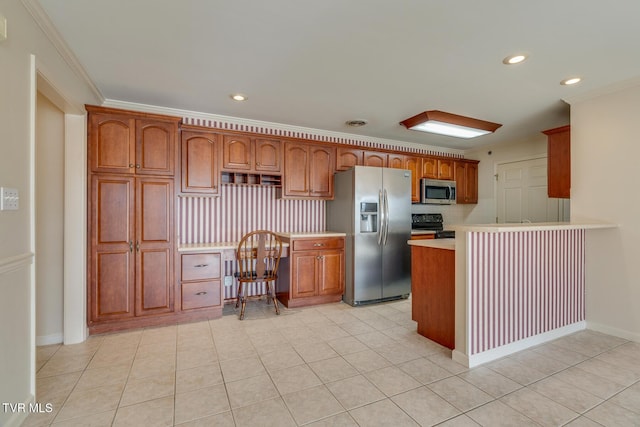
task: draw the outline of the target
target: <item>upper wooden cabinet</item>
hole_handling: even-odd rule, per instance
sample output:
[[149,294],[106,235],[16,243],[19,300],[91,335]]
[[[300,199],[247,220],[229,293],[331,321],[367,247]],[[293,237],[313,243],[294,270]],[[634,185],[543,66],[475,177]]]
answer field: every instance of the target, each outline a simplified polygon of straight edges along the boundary
[[439,159],[431,157],[424,157],[422,163],[422,177],[426,178],[448,180],[453,180],[455,176],[454,167],[454,159]]
[[89,165],[92,172],[99,173],[114,173],[173,176],[175,172],[177,141],[179,118],[149,114],[125,112],[101,107],[86,106],[89,116]]
[[364,166],[381,167],[387,167],[388,163],[387,158],[387,153],[374,151],[364,151],[364,155],[363,164]]
[[223,158],[222,169],[228,171],[252,173],[263,173],[276,174],[281,172],[281,141],[275,139],[259,138],[252,138],[247,136],[237,135],[223,135]]
[[284,172],[283,187],[279,191],[279,196],[285,198],[312,198],[329,199],[333,198],[333,181],[335,154],[335,148],[330,146],[311,144],[305,144],[293,142],[284,142]]
[[217,141],[218,135],[208,132],[188,130],[183,130],[181,138],[181,158],[182,162],[181,173],[182,180],[181,191],[187,193],[219,194],[219,147]]
[[347,170],[354,166],[363,164],[364,151],[360,149],[348,147],[338,147],[336,153],[336,171],[342,171]]
[[456,187],[457,189],[456,202],[459,204],[478,204],[478,161],[468,160],[464,161],[455,161],[454,163]]
[[411,198],[412,202],[416,203],[420,202],[420,181],[422,174],[422,164],[423,158],[416,156],[404,156],[404,169],[410,170],[412,175],[411,186]]
[[548,197],[557,198],[570,198],[571,176],[570,125],[547,130],[542,132],[548,137],[547,168],[548,190]]
[[390,153],[389,155],[388,153],[387,163],[388,167],[393,168],[399,169],[403,169],[404,167],[404,155],[400,154]]

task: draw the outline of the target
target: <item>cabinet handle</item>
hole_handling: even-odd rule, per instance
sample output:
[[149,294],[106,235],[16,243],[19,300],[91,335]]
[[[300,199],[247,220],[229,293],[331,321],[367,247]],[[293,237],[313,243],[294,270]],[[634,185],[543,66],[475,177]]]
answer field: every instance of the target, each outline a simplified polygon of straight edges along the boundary
[[206,291],[202,291],[197,293],[194,295],[198,295],[198,296],[202,295],[206,295],[207,293]]
[[135,165],[136,169],[140,169],[141,168],[140,164],[137,164]]
[[130,168],[134,168],[134,164],[131,164],[130,162],[129,167]]
[[257,167],[258,166],[261,166],[261,163],[260,162],[256,162]]
[[140,250],[140,245],[139,241],[136,241],[136,252],[139,252]]
[[320,247],[325,245],[322,243],[314,243],[313,246],[316,247]]
[[132,254],[133,251],[133,242],[131,241],[129,241],[129,249]]
[[199,265],[194,265],[195,268],[201,268],[206,267],[210,264],[197,264]]

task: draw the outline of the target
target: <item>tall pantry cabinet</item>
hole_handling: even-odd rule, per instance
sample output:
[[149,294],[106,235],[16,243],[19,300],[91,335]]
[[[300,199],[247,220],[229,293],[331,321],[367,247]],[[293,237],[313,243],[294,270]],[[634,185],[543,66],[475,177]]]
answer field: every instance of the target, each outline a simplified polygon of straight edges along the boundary
[[106,108],[86,106],[89,115],[88,138],[89,187],[88,320],[90,331],[95,332],[110,330],[122,324],[138,323],[143,327],[145,317],[174,312],[174,258],[175,240],[174,211],[175,189],[174,178],[176,167],[179,118],[114,110]]

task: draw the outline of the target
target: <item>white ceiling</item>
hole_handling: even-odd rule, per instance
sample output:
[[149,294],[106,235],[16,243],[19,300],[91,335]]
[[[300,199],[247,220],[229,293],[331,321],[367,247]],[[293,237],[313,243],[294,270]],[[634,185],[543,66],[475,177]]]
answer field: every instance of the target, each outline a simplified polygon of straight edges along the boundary
[[[104,97],[108,99],[271,122],[465,150],[487,144],[524,139],[547,129],[569,123],[569,106],[561,100],[640,76],[640,0],[561,0],[269,0],[37,0]],[[398,122],[425,110],[441,110],[504,124],[495,134],[467,140],[438,136],[407,130]],[[502,65],[503,57],[520,51],[531,55],[527,62],[513,66]],[[559,84],[562,79],[576,75],[583,76],[583,82],[570,88]],[[366,119],[369,124],[358,129],[344,125],[350,119]],[[248,102],[232,102],[229,95],[238,92],[248,95]]]

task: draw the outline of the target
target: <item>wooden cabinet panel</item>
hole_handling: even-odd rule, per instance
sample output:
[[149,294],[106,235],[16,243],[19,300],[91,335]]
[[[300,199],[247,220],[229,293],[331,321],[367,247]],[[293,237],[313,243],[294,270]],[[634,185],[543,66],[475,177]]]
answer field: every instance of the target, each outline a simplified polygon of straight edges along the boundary
[[393,154],[393,153],[388,155],[388,167],[393,168],[399,169],[403,169],[405,168],[404,159],[404,155],[397,154]]
[[354,166],[363,164],[363,150],[355,148],[345,147],[338,147],[336,154],[336,171],[342,171],[347,170]]
[[97,321],[127,318],[134,316],[134,291],[135,274],[133,249],[135,236],[134,227],[134,198],[135,194],[133,177],[109,175],[93,175],[91,185],[90,256],[89,266],[90,270],[90,320]]
[[273,173],[277,172],[281,172],[281,141],[277,140],[257,138],[254,142],[255,160],[255,170],[259,172],[269,172]]
[[246,171],[252,170],[253,161],[250,137],[246,136],[230,135],[223,135],[223,169],[228,169]]
[[309,195],[313,197],[326,198],[333,198],[333,177],[334,171],[333,164],[335,155],[334,154],[334,147],[330,147],[315,145],[309,147],[309,156],[310,164],[309,175],[310,191]]
[[439,159],[431,157],[424,157],[422,160],[422,178],[449,180],[453,180],[455,176],[454,167],[454,159]]
[[284,157],[284,178],[283,187],[279,195],[291,198],[312,198],[329,199],[333,197],[333,182],[335,151],[334,147],[312,144],[300,144],[286,141]]
[[181,291],[180,296],[182,310],[190,310],[204,308],[211,308],[215,307],[221,310],[223,302],[221,280],[222,254],[218,252],[210,253],[196,253],[182,254],[180,259],[181,271],[181,281],[180,279]]
[[456,200],[457,204],[476,204],[478,201],[478,161],[455,161],[454,165],[456,186],[457,191]]
[[555,198],[570,198],[571,178],[571,156],[570,125],[552,129],[543,132],[547,137],[547,146],[548,150],[547,155],[547,163],[548,197]]
[[196,193],[219,194],[218,184],[219,180],[219,152],[217,144],[217,135],[212,133],[188,131],[182,131],[181,151],[182,155],[182,181],[181,188],[182,192]]
[[454,180],[455,177],[454,160],[446,159],[448,160],[442,159],[438,159],[437,163],[438,171],[438,179],[447,180]]
[[134,171],[136,150],[135,145],[136,138],[135,129],[135,119],[128,116],[115,114],[90,114],[89,119],[89,145],[90,167],[92,172],[123,173],[130,173]]
[[316,284],[317,276],[316,272],[317,252],[307,252],[303,253],[291,253],[292,273],[291,293],[293,298],[301,298],[316,295]]
[[436,158],[426,157],[422,159],[422,163],[421,176],[423,178],[438,179],[438,161]]
[[335,249],[344,248],[344,239],[328,238],[321,238],[317,239],[294,239],[291,246],[293,251],[308,250],[314,250]]
[[163,122],[155,120],[139,120],[136,120],[136,174],[167,175],[174,175],[175,171],[175,158],[177,126],[175,123]]
[[318,295],[337,294],[343,294],[344,290],[344,279],[345,275],[344,268],[344,251],[324,251],[319,254],[318,279]]
[[297,196],[301,197],[308,196],[310,192],[309,181],[309,157],[308,148],[305,144],[289,143],[285,143],[285,157],[284,155],[285,167],[283,190],[285,196],[295,197]]
[[363,164],[364,166],[381,167],[387,167],[387,153],[368,151],[364,151],[364,159]]
[[204,253],[202,254],[183,254],[181,258],[181,276],[183,281],[194,281],[220,278],[221,270],[221,253]]
[[145,248],[141,247],[138,253],[136,269],[136,316],[164,313],[173,311],[172,279],[173,252],[172,248]]
[[422,158],[414,156],[405,156],[404,163],[404,169],[410,170],[412,175],[411,192],[411,200],[416,203],[420,201],[420,182],[422,170]]

